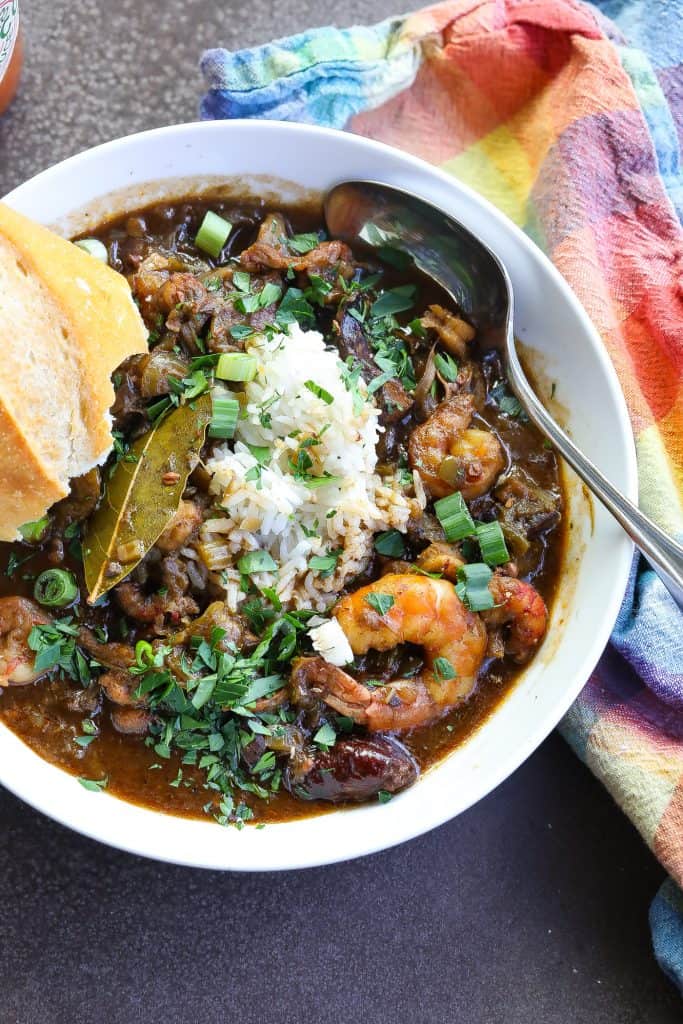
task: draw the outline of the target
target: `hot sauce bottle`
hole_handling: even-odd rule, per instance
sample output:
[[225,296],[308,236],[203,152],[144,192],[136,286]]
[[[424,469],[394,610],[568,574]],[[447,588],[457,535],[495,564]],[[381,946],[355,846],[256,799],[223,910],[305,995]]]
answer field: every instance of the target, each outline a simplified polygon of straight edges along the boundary
[[23,57],[22,42],[19,32],[19,0],[0,0],[0,116],[7,109],[17,90]]

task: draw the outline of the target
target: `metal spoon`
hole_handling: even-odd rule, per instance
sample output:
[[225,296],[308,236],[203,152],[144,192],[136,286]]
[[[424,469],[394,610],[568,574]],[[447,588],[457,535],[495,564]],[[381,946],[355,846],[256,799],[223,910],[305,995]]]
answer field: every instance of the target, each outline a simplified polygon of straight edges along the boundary
[[330,234],[351,244],[361,242],[375,248],[394,249],[409,254],[418,268],[438,282],[449,294],[478,332],[485,345],[498,348],[503,358],[510,386],[531,420],[620,524],[638,548],[646,557],[678,605],[683,610],[683,548],[665,533],[614,487],[558,426],[531,389],[516,352],[513,328],[513,293],[510,279],[500,260],[457,220],[409,192],[373,181],[348,181],[335,186],[325,197],[325,215]]

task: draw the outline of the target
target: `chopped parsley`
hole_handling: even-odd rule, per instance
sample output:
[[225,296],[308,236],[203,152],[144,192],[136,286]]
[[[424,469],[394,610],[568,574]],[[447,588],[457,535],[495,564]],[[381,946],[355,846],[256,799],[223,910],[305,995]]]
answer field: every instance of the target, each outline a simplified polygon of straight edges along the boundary
[[336,551],[323,556],[315,555],[310,558],[308,564],[310,569],[317,572],[322,578],[326,578],[334,574],[341,551]]
[[437,371],[444,380],[451,383],[456,381],[458,374],[458,368],[457,364],[449,354],[445,353],[437,353],[434,358],[435,367]]
[[108,787],[108,776],[106,776],[100,780],[95,780],[82,777],[78,777],[78,781],[84,789],[93,792],[101,792]]
[[395,600],[393,596],[389,594],[379,593],[371,593],[365,597],[366,603],[376,611],[382,617],[394,606]]
[[397,558],[402,558],[406,552],[404,539],[401,533],[397,529],[393,529],[378,534],[375,538],[374,545],[377,553],[386,557]]
[[433,666],[435,675],[438,681],[444,682],[456,678],[457,674],[451,662],[446,657],[437,657],[434,661]]
[[277,571],[278,565],[268,551],[262,550],[248,552],[238,560],[237,566],[240,573],[247,575],[259,572],[272,572]]
[[282,328],[294,322],[298,322],[303,327],[310,327],[315,321],[315,311],[304,295],[301,289],[295,287],[291,287],[286,290],[275,316],[276,325]]
[[329,749],[336,741],[336,735],[335,731],[329,723],[326,723],[319,728],[313,737],[313,742],[323,749]]
[[382,292],[372,305],[369,314],[374,318],[381,318],[394,315],[412,308],[416,294],[416,285],[406,284]]
[[45,625],[35,625],[28,636],[28,646],[36,655],[34,665],[37,672],[43,672],[58,668],[68,676],[78,681],[83,685],[87,685],[92,677],[91,665],[78,647],[76,641],[80,629],[68,617]]
[[298,254],[303,255],[316,248],[320,241],[319,234],[312,232],[310,233],[304,233],[295,235],[287,239],[287,244],[289,249]]
[[237,290],[246,294],[250,293],[251,287],[251,279],[250,274],[244,271],[235,271],[232,278],[232,282]]
[[489,395],[493,400],[503,414],[512,418],[517,418],[521,421],[526,421],[527,417],[519,400],[509,392],[504,382],[500,381],[493,386],[490,390]]
[[[135,698],[145,696],[154,716],[146,742],[163,761],[179,753],[183,764],[192,766],[203,773],[205,789],[213,796],[204,807],[220,824],[240,827],[254,815],[246,803],[237,801],[237,791],[263,799],[280,788],[281,774],[274,749],[262,751],[256,760],[245,755],[256,737],[285,738],[296,714],[283,706],[273,711],[255,711],[255,702],[278,691],[285,684],[288,662],[305,648],[308,622],[314,612],[306,609],[277,615],[279,601],[273,591],[263,596],[275,599],[271,608],[256,599],[241,606],[255,626],[259,615],[262,640],[248,655],[226,641],[225,630],[213,629],[210,638],[194,637],[182,658],[183,683],[181,687],[165,661],[171,649],[159,647],[150,654],[146,647],[140,648],[138,664],[132,670],[138,679]],[[335,737],[334,728],[322,726],[317,742],[321,747],[333,744]]]

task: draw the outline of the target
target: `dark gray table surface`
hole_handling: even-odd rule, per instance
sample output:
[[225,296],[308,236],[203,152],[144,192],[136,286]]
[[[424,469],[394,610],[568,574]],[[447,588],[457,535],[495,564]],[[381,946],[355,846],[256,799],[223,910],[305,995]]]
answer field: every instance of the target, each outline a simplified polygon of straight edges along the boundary
[[[298,873],[245,876],[204,872],[153,863],[99,846],[52,823],[0,789],[0,1024],[133,1024],[216,1024],[223,1021],[323,1024],[360,1020],[375,1024],[451,1022],[477,1024],[662,1024],[683,1020],[680,1000],[652,959],[646,912],[664,873],[609,797],[557,736],[552,736],[518,772],[478,806],[433,833],[391,851],[352,863]],[[253,0],[248,4],[202,0],[20,0],[27,31],[26,70],[17,102],[0,122],[0,194],[53,162],[86,147],[135,130],[194,119],[202,84],[195,64],[203,47],[249,45],[318,24],[373,21],[395,12],[393,0],[349,0],[343,9],[333,0]]]

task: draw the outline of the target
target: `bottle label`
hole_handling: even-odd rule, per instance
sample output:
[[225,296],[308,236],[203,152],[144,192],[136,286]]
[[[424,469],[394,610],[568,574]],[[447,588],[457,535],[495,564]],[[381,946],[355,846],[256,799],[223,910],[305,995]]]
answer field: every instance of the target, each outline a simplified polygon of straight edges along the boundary
[[0,80],[1,80],[9,64],[14,48],[18,32],[19,20],[19,7],[18,0],[0,0]]

